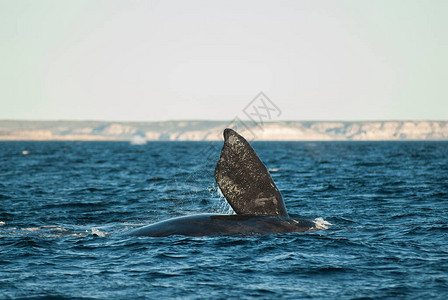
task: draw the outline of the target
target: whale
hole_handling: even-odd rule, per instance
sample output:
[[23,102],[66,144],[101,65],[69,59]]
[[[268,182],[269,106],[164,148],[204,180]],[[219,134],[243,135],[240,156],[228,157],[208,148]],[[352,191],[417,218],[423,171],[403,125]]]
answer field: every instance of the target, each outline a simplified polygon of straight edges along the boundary
[[224,142],[214,174],[216,182],[223,195],[236,214],[199,214],[174,218],[131,230],[125,235],[134,236],[163,237],[175,235],[188,236],[251,235],[283,233],[300,233],[314,231],[318,229],[326,229],[327,221],[322,223],[306,220],[298,220],[291,218],[287,212],[282,195],[272,179],[268,170],[250,144],[233,129],[227,128],[223,131]]

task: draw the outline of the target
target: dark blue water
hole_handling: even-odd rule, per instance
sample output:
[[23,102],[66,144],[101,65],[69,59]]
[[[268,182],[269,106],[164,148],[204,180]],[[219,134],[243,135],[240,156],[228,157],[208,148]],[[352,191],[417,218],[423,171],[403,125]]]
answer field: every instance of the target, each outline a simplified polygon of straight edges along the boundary
[[331,298],[335,299],[362,298],[448,298],[448,142],[260,142],[253,145],[267,166],[284,197],[290,215],[312,220],[318,216],[333,224],[330,229],[303,234],[297,233],[242,237],[192,237],[174,236],[165,238],[125,237],[120,234],[131,228],[176,216],[205,212],[228,212],[228,207],[218,193],[213,176],[213,169],[218,159],[221,143],[183,142],[153,142],[140,146],[116,142],[0,142],[0,298],[93,298],[97,299],[212,298]]

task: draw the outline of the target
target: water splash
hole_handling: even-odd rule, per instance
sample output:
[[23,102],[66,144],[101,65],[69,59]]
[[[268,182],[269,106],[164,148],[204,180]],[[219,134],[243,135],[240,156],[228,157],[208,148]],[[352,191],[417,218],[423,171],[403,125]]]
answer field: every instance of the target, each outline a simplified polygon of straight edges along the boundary
[[215,193],[212,195],[216,195],[218,196],[217,203],[215,207],[214,211],[221,214],[235,214],[234,210],[232,208],[225,198],[222,192],[216,184],[215,187]]
[[334,225],[332,224],[320,217],[319,218],[315,218],[313,222],[314,222],[317,229],[325,230],[329,228],[329,226]]
[[109,233],[105,232],[103,232],[99,230],[94,227],[92,227],[91,232],[92,235],[95,235],[101,237],[106,237],[110,235]]
[[131,138],[130,143],[132,145],[145,145],[147,142],[146,138],[144,136],[136,135]]

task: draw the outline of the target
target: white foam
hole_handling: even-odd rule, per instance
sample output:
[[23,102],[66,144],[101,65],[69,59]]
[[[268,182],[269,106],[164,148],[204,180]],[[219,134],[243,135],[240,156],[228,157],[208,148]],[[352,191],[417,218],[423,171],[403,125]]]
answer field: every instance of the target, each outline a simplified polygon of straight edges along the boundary
[[332,224],[320,217],[319,218],[315,218],[313,222],[314,222],[317,229],[320,229],[325,230],[329,228],[329,226],[334,225]]
[[30,231],[34,232],[32,231],[37,231],[41,229],[40,227],[31,227],[27,228],[21,228],[21,230],[26,231]]
[[6,223],[2,221],[0,221],[0,226],[2,226],[6,225]]
[[101,232],[101,231],[93,227],[91,230],[91,234],[96,235],[100,237],[104,237],[109,236],[109,233],[105,232]]

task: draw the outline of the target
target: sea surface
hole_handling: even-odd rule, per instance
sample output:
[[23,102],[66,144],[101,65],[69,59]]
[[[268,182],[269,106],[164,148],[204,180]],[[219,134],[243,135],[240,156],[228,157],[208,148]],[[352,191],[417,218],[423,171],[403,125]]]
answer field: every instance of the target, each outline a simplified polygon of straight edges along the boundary
[[222,142],[150,142],[145,145],[134,145],[124,142],[0,142],[0,299],[153,299],[168,298],[191,299],[276,299],[358,299],[392,298],[397,299],[448,299],[448,142],[254,142],[253,145],[282,193],[290,216],[311,220],[322,218],[333,225],[328,229],[316,232],[242,236],[169,237],[159,238],[123,236],[130,229],[174,217],[206,212],[233,213],[215,185],[213,174]]

